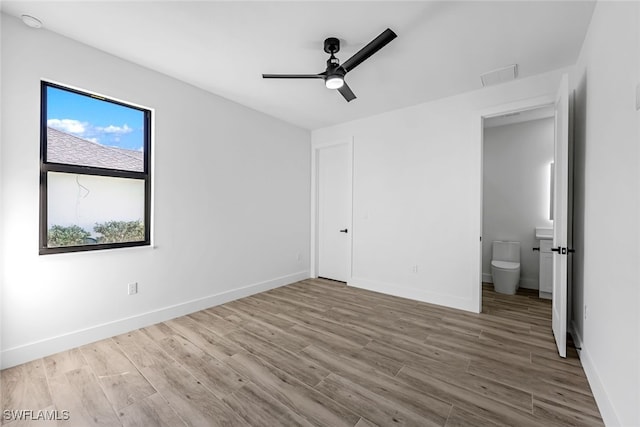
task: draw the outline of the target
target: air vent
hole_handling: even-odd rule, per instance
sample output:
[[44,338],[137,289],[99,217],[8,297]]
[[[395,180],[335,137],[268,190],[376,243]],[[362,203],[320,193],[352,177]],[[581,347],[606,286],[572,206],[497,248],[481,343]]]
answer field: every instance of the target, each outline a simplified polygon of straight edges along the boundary
[[506,82],[513,80],[517,77],[518,72],[518,68],[517,64],[514,64],[494,70],[493,70],[483,74],[480,76],[483,87],[494,85]]

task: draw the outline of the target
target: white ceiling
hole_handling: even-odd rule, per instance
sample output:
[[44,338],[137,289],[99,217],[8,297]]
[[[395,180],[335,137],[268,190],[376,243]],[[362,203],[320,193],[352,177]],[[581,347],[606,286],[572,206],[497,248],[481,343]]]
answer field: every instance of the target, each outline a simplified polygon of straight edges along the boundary
[[[575,64],[596,2],[591,1],[411,1],[407,2],[359,1],[326,2],[296,1],[272,2],[216,1],[139,1],[57,2],[3,1],[1,10],[11,15],[30,14],[42,20],[45,29],[59,33],[115,55],[174,77],[206,90],[307,129],[315,129],[481,88],[479,74],[517,62],[520,78]],[[343,62],[388,27],[398,34],[397,38],[347,75],[347,82],[358,98],[348,104],[336,91],[325,89],[322,80],[262,80],[261,73],[318,73],[324,71],[327,55],[323,50],[323,39],[332,36],[342,40],[342,49],[336,56]]]

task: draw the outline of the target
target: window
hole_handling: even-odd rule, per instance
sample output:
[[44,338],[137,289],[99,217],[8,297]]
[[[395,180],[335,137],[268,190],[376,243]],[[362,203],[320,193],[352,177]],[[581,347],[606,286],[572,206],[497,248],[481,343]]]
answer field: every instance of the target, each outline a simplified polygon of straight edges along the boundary
[[150,130],[151,112],[146,109],[43,81],[41,85],[41,148],[40,171],[40,254],[45,254],[150,245]]

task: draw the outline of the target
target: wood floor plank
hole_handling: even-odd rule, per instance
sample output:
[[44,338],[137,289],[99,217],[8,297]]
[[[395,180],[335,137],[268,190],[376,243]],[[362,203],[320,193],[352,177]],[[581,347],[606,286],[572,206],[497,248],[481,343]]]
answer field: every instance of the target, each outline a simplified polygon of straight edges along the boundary
[[515,360],[529,363],[531,358],[529,351],[520,347],[511,347],[499,342],[488,340],[482,340],[475,338],[449,332],[450,333],[435,333],[428,336],[425,342],[430,345],[472,359],[483,359],[488,358],[495,361],[506,360]]
[[468,372],[487,378],[493,379],[516,388],[529,392],[545,392],[551,387],[567,391],[567,394],[573,390],[577,393],[584,394],[590,394],[589,386],[585,376],[575,375],[569,372],[542,368],[526,362],[511,360],[475,359],[469,365]]
[[147,427],[151,426],[164,427],[171,427],[188,426],[158,392],[154,394],[121,409],[118,414],[123,427]]
[[141,333],[142,332],[153,340],[157,342],[161,341],[162,339],[170,337],[174,335],[177,332],[165,323],[159,323],[140,329]]
[[[2,396],[2,410],[43,410],[53,405],[53,401],[49,389],[45,372],[44,363],[42,359],[37,360],[21,365],[0,371],[0,384]],[[2,424],[9,421],[2,417]]]
[[362,336],[371,340],[391,335],[389,330],[378,326],[373,321],[368,321],[366,317],[352,313],[350,313],[344,309],[334,307],[318,316],[311,314],[310,315],[324,320],[328,320],[339,324],[343,327],[356,332]]
[[321,328],[311,328],[300,325],[296,325],[291,328],[291,330],[296,332],[298,335],[314,342],[314,345],[322,346],[330,350],[338,352],[350,352],[362,349],[365,346],[353,342],[340,336],[336,335],[329,331],[322,331]]
[[355,412],[364,413],[375,423],[381,425],[426,426],[443,426],[446,420],[446,416],[437,420],[431,420],[415,413],[408,408],[403,407],[394,402],[389,401],[383,397],[341,376],[331,374],[318,385],[316,389],[326,394],[333,396]]
[[421,329],[416,335],[412,335],[411,330],[415,331],[415,324],[408,328],[401,324],[403,320],[395,319],[388,319],[378,316],[375,310],[365,317],[351,313],[344,309],[334,307],[329,311],[323,314],[322,318],[331,320],[357,332],[362,335],[370,339],[380,339],[384,340],[393,339],[399,337],[406,341],[411,341],[417,344],[421,344],[425,337],[434,330]]
[[360,334],[348,328],[344,328],[340,323],[324,319],[320,317],[312,316],[306,313],[293,312],[279,314],[278,316],[297,323],[300,325],[315,330],[324,332],[348,341],[356,345],[363,346],[367,344],[370,340],[368,337],[364,337]]
[[600,416],[595,400],[592,394],[572,388],[561,387],[556,383],[550,384],[544,377],[540,382],[535,384],[533,388],[534,390],[533,394],[534,400],[549,402],[558,405],[589,415],[596,417]]
[[376,340],[371,341],[365,348],[402,362],[405,365],[418,367],[436,362],[465,371],[470,361],[470,358],[427,344],[418,345],[414,343],[397,338],[395,338],[384,342]]
[[480,335],[480,340],[487,340],[507,346],[511,348],[520,348],[529,353],[538,350],[548,350],[555,351],[556,345],[554,341],[550,340],[543,340],[529,334],[518,334],[507,331],[491,331],[483,330]]
[[181,336],[175,335],[162,339],[159,343],[165,352],[178,362],[219,399],[222,399],[241,387],[246,383],[246,379],[234,371],[228,368],[223,362],[208,354]]
[[85,366],[48,379],[55,406],[60,410],[68,410],[70,418],[68,425],[81,427],[90,426],[121,426],[120,422],[113,407],[101,388],[98,380],[88,366]]
[[80,349],[89,366],[97,377],[107,397],[116,411],[135,402],[155,393],[156,391],[141,374],[112,339],[106,339],[81,347]]
[[260,296],[261,300],[267,301],[279,307],[281,307],[283,312],[288,312],[292,311],[301,312],[321,312],[326,310],[325,304],[320,304],[314,299],[307,299],[306,301],[302,301],[289,295],[283,296],[278,294],[274,294],[270,292],[266,292]]
[[242,329],[262,338],[267,341],[273,344],[293,352],[296,352],[310,345],[310,341],[290,332],[286,329],[279,328],[263,322],[247,322],[242,325]]
[[469,427],[483,426],[485,427],[498,426],[500,425],[484,418],[483,418],[476,414],[462,409],[454,405],[445,425],[445,427]]
[[187,370],[163,351],[150,337],[140,331],[130,333],[116,337],[116,341],[133,362],[140,361],[140,365],[136,366],[145,377],[183,420],[189,425],[201,426],[210,425],[246,425],[246,423],[240,416],[221,400],[217,397]]
[[[450,402],[444,401],[398,380],[393,377],[386,375],[382,372],[361,361],[345,355],[337,355],[326,351],[319,347],[310,346],[302,352],[319,364],[330,370],[340,377],[347,379],[354,383],[383,398],[396,404],[407,408],[432,422],[443,424],[451,407]],[[377,423],[379,422],[375,419],[368,418]]]
[[236,354],[228,359],[227,363],[235,370],[248,378],[281,403],[288,407],[314,425],[323,426],[353,426],[360,417],[334,400],[312,388],[305,385],[289,375],[249,354]]
[[428,393],[450,401],[453,405],[500,425],[539,427],[541,422],[530,413],[513,408],[511,406],[502,404],[494,400],[468,390],[455,384],[441,380],[435,377],[426,374],[416,369],[404,367],[397,376],[399,380],[403,381],[417,389],[423,390]]
[[550,401],[538,399],[534,399],[533,406],[534,414],[546,424],[553,424],[565,426],[584,427],[602,427],[604,424],[599,416],[593,416],[558,404]]
[[275,314],[283,312],[287,308],[282,304],[275,304],[261,298],[247,297],[242,299],[233,301],[225,305],[233,310],[240,311],[247,313],[259,312]]
[[404,366],[404,361],[389,357],[379,352],[374,351],[366,346],[358,351],[348,354],[348,357],[352,360],[363,362],[375,369],[392,377],[396,375],[400,369]]
[[87,363],[79,348],[74,348],[69,350],[57,353],[53,355],[44,358],[45,373],[49,378],[65,374],[65,373],[85,366]]
[[213,313],[209,312],[205,310],[202,310],[191,314],[187,316],[199,323],[203,326],[212,331],[220,335],[225,335],[230,332],[237,330],[238,326],[227,320]]
[[531,328],[530,324],[523,320],[504,319],[499,317],[491,316],[486,316],[482,313],[478,314],[467,313],[461,314],[456,312],[444,315],[443,317],[443,321],[455,321],[466,324],[464,325],[474,324],[483,328],[488,329],[506,330],[521,333],[529,332]]
[[256,426],[312,426],[312,424],[303,417],[281,403],[264,390],[252,383],[248,383],[230,395],[224,398],[224,401],[247,421],[249,425]]
[[509,302],[501,302],[499,303],[493,303],[483,304],[483,313],[500,318],[509,319],[516,321],[524,321],[531,324],[547,328],[551,328],[551,321],[550,317],[548,318],[536,315],[531,315],[521,310],[513,309],[505,309],[503,306]]
[[368,313],[373,309],[373,305],[362,301],[351,301],[351,303],[347,303],[338,296],[330,294],[321,289],[315,289],[311,286],[296,287],[292,286],[285,289],[280,288],[270,291],[273,296],[289,299],[294,298],[299,301],[305,301],[311,307],[318,311],[326,311],[336,306],[340,306],[357,313]]
[[271,311],[265,310],[265,307],[261,306],[257,306],[247,303],[248,299],[235,300],[232,305],[229,304],[234,316],[240,317],[242,320],[239,324],[241,325],[245,322],[263,322],[283,329],[287,329],[293,326],[296,323],[277,316],[280,311]]
[[333,293],[328,293],[323,289],[315,289],[313,285],[302,285],[306,282],[299,282],[303,288],[295,287],[294,289],[299,291],[298,295],[305,297],[307,296],[313,299],[314,303],[324,306],[325,310],[326,311],[333,308],[341,308],[355,314],[366,315],[370,314],[375,308],[375,303],[361,299],[356,300],[350,295],[337,295]]
[[583,375],[584,371],[580,359],[576,356],[574,357],[567,354],[567,358],[561,358],[557,356],[557,352],[553,353],[549,352],[531,351],[531,363],[540,367],[546,367],[571,372],[577,375]]
[[309,360],[270,343],[257,336],[245,331],[237,331],[229,334],[229,338],[240,345],[245,351],[258,357],[281,369],[295,378],[308,385],[313,386],[317,384],[331,372]]
[[227,305],[224,304],[211,307],[205,309],[205,311],[209,312],[225,319],[235,314],[235,310],[230,309]]
[[502,404],[508,405],[529,413],[532,409],[532,402],[533,396],[532,392],[526,392],[516,388],[503,384],[492,379],[478,376],[469,373],[463,369],[433,360],[426,363],[414,360],[408,367],[419,371],[425,374],[464,389],[468,391],[493,400]]
[[185,316],[167,321],[165,324],[172,328],[178,333],[203,350],[215,357],[221,360],[236,353],[241,350],[240,347],[228,339],[202,326],[197,322]]
[[364,418],[360,418],[360,419],[356,425],[353,427],[377,427],[378,425]]

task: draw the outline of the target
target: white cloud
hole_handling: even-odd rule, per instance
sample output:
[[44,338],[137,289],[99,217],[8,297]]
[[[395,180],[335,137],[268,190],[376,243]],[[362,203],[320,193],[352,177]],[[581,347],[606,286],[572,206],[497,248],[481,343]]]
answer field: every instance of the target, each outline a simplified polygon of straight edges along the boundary
[[89,141],[101,144],[109,142],[115,143],[118,147],[122,136],[134,132],[134,129],[125,124],[121,126],[111,124],[107,126],[96,126],[90,123],[72,119],[60,119],[55,118],[47,120],[47,125],[63,132],[77,136]]
[[127,124],[122,125],[124,126],[118,126],[110,125],[106,127],[96,127],[96,129],[100,132],[102,132],[110,134],[125,134],[129,133],[133,131],[132,127],[131,129]]
[[80,135],[84,134],[87,129],[87,123],[72,119],[47,119],[47,126],[69,133]]

